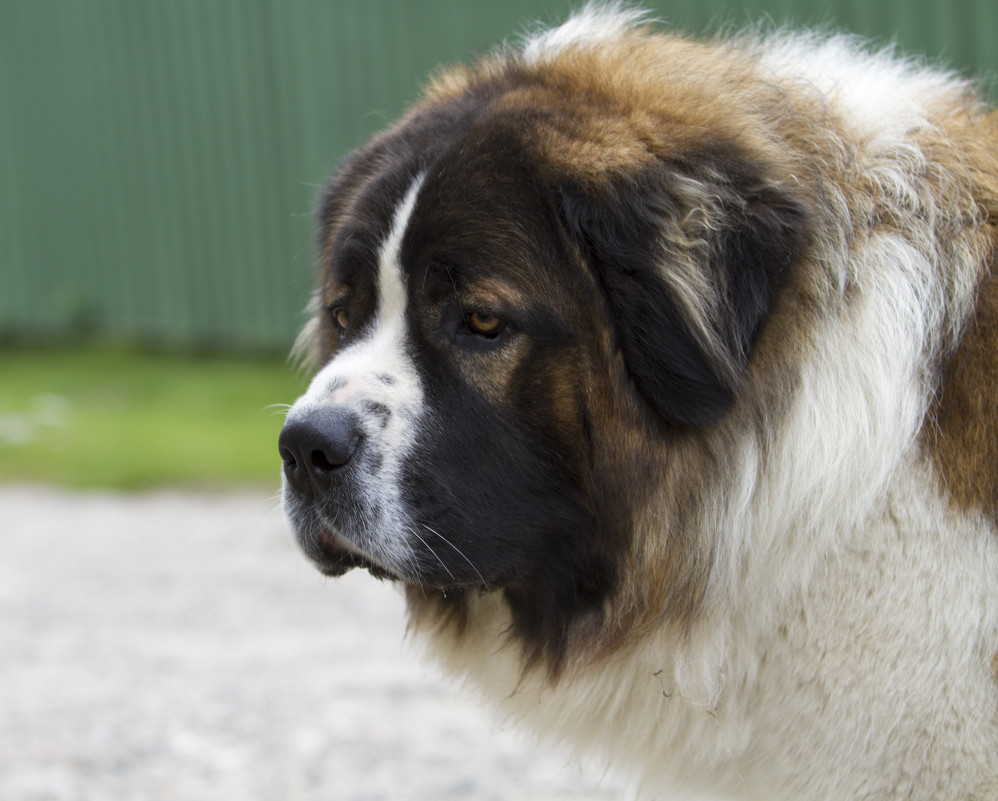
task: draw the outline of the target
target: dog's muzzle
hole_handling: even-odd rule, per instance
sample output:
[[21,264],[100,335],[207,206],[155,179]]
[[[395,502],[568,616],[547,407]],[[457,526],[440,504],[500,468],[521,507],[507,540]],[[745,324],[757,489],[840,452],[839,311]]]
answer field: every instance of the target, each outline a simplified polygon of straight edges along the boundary
[[364,438],[356,416],[348,410],[327,408],[288,418],[280,434],[278,444],[288,491],[295,499],[293,508],[313,510],[293,515],[298,542],[306,554],[325,575],[337,576],[354,567],[366,567],[383,575],[387,575],[323,523],[322,509],[340,503],[349,491],[348,477],[362,450]]

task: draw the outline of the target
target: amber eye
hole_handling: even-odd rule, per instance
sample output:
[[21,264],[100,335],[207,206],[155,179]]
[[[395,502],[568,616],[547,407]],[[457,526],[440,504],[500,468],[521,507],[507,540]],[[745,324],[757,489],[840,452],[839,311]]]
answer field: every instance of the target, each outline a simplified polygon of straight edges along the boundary
[[341,333],[345,332],[349,325],[350,318],[348,309],[341,306],[339,307],[334,307],[330,309],[330,314],[333,321],[340,330]]
[[505,327],[506,323],[503,319],[485,312],[471,312],[466,314],[464,319],[465,325],[469,331],[477,335],[485,337],[494,337],[499,335]]

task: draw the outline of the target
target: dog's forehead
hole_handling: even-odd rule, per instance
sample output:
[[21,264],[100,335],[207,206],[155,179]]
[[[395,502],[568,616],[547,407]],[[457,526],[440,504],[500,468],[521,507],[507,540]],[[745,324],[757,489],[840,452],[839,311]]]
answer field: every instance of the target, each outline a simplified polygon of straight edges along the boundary
[[[335,198],[336,214],[321,215],[320,242],[324,280],[328,284],[376,281],[380,250],[391,234],[399,207],[403,204],[416,176],[397,168],[369,175],[359,174],[330,188],[330,195]],[[326,206],[332,206],[334,202],[327,199]]]
[[[459,283],[469,303],[498,297],[500,306],[533,307],[544,297],[550,303],[566,294],[566,284],[578,283],[573,268],[566,272],[563,266],[576,260],[561,239],[549,191],[541,186],[537,160],[524,141],[525,133],[501,111],[482,111],[474,121],[444,117],[428,122],[417,117],[399,129],[398,136],[416,126],[427,146],[415,153],[411,148],[394,149],[378,142],[379,158],[359,157],[360,167],[336,182],[335,191],[346,197],[330,204],[339,214],[323,218],[323,300],[328,308],[346,294],[374,296],[383,262],[379,254],[398,223],[400,234],[396,264],[410,298],[424,293],[436,278],[443,295]],[[397,217],[419,175],[419,190],[407,207],[404,221]],[[574,304],[574,295],[569,291],[565,306]],[[372,312],[376,303],[365,304]]]
[[[389,224],[381,242],[368,252],[365,244],[365,257],[357,259],[358,267],[341,266],[333,272],[356,271],[355,280],[370,284],[368,289],[374,309],[373,319],[365,332],[341,351],[316,376],[306,396],[313,403],[321,405],[328,397],[342,404],[358,395],[358,376],[388,376],[393,385],[404,384],[410,387],[412,396],[418,395],[418,381],[413,373],[413,367],[405,351],[406,327],[406,288],[401,266],[400,251],[401,243],[420,189],[423,176],[417,176],[411,183],[407,191],[392,213]],[[338,290],[332,281],[325,291],[335,294]]]
[[421,174],[413,180],[404,197],[395,210],[388,233],[383,242],[379,252],[378,267],[378,293],[381,316],[392,319],[401,316],[405,303],[405,293],[403,283],[402,250],[402,242],[409,225],[425,176]]
[[566,275],[556,267],[565,263],[567,256],[557,223],[543,193],[536,188],[535,177],[521,159],[505,162],[499,152],[487,160],[466,152],[467,160],[444,161],[428,171],[404,233],[401,255],[402,267],[417,294],[428,276],[433,278],[433,268],[444,264],[448,269],[447,277],[462,289],[470,288],[504,296],[511,305],[529,308],[544,299],[551,305],[561,294],[558,277]]

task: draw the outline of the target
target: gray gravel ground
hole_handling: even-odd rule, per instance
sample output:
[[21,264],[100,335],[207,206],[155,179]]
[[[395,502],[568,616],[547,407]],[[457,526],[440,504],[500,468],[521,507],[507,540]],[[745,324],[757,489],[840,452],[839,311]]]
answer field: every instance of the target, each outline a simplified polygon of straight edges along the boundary
[[576,801],[617,798],[617,788],[550,755],[522,745],[511,732],[495,728],[476,706],[425,669],[404,644],[402,601],[392,588],[358,572],[334,581],[324,579],[296,552],[275,501],[256,494],[159,493],[136,495],[66,492],[36,487],[0,487],[0,801],[264,800],[269,801],[450,801]]

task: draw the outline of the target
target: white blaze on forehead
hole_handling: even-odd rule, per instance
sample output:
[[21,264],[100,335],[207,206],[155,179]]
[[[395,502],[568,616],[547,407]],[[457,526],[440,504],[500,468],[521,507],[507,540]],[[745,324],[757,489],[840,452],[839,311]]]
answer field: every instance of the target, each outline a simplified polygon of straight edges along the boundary
[[411,217],[423,179],[421,174],[413,183],[394,216],[391,230],[381,249],[379,261],[379,321],[392,321],[403,318],[406,304],[406,295],[401,266],[401,243]]
[[[349,344],[315,376],[308,390],[298,403],[312,407],[329,403],[350,405],[355,398],[373,399],[392,407],[394,401],[410,405],[421,399],[418,377],[405,348],[407,296],[401,261],[401,245],[424,177],[418,176],[394,212],[390,229],[379,250],[377,269],[377,305],[374,319],[364,335]],[[375,376],[386,376],[392,379],[394,390],[385,390],[382,382],[375,380]],[[389,396],[372,398],[369,391],[377,384],[379,393]]]
[[389,395],[409,394],[403,402],[410,404],[418,402],[421,396],[418,377],[406,349],[406,318],[407,296],[401,261],[401,243],[410,220],[422,182],[420,175],[413,183],[405,197],[395,212],[390,230],[380,249],[378,263],[378,306],[370,334],[345,351],[333,364],[341,363],[341,374],[347,366],[354,374],[390,376],[397,390]]

